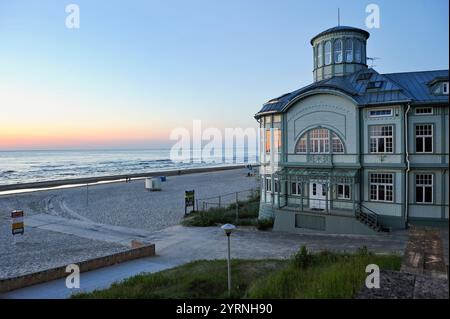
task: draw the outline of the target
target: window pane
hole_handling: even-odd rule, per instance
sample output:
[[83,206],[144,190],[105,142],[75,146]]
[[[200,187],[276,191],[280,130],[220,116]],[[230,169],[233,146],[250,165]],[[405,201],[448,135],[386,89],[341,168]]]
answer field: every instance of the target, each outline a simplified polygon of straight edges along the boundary
[[354,48],[355,52],[355,61],[358,63],[362,62],[361,61],[361,42],[359,40],[355,40],[355,50]]
[[323,64],[322,54],[323,46],[321,42],[318,47],[317,60],[318,58],[318,67],[321,67]]
[[379,185],[378,188],[378,200],[382,201],[385,200],[385,186],[383,185]]
[[425,203],[432,203],[432,187],[426,187],[424,188],[425,194]]
[[345,47],[346,53],[345,52],[346,57],[346,61],[348,62],[352,62],[353,60],[353,41],[350,39],[348,39],[347,38]]
[[348,198],[346,199],[350,198],[350,187],[349,185],[345,185],[345,198]]
[[291,185],[291,194],[295,194],[293,195],[297,194],[296,189],[297,191],[297,187],[295,182],[294,181]]
[[425,152],[432,152],[432,137],[425,137]]
[[328,40],[325,44],[325,63],[326,65],[330,65],[331,63],[331,42],[329,41]]
[[301,183],[297,183],[297,194],[300,195],[302,194],[302,184]]
[[419,137],[417,138],[416,139],[416,152],[423,152],[423,138]]
[[343,59],[342,48],[342,40],[336,40],[334,44],[334,62],[337,63],[342,63]]
[[270,130],[266,130],[265,145],[265,151],[266,153],[270,153]]
[[421,186],[417,186],[419,187],[416,187],[416,202],[418,203],[422,203],[423,201],[423,188]]

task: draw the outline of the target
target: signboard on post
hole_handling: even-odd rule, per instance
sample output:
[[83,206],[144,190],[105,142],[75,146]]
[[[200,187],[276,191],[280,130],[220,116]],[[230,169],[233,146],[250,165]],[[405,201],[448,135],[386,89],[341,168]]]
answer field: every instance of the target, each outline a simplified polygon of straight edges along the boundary
[[185,216],[187,213],[187,207],[193,207],[193,211],[195,211],[195,190],[191,190],[193,191],[185,191]]
[[15,235],[19,234],[23,235],[24,233],[24,212],[21,210],[15,210],[11,212],[12,223],[11,226],[12,234]]

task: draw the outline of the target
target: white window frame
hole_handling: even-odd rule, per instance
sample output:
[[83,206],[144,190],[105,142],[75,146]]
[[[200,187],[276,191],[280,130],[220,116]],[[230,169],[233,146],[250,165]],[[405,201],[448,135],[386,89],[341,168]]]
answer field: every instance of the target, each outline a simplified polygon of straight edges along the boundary
[[[323,128],[316,128],[318,129],[314,129],[309,132],[309,143],[310,141],[309,153],[314,154],[330,154],[330,130]],[[326,137],[322,137],[324,136],[314,137],[312,133],[316,130],[318,135],[323,134],[323,132],[327,132]]]
[[[333,46],[331,42],[329,40],[325,42],[324,47],[324,64],[327,66],[332,64],[333,62]],[[328,51],[327,49],[328,47]]]
[[[385,125],[375,125],[369,126],[369,153],[374,154],[392,154],[394,151],[395,146],[394,143],[394,126],[392,125],[387,124]],[[387,136],[379,135],[372,135],[372,133],[371,129],[376,127],[390,127],[391,129],[391,135],[385,135]],[[379,140],[380,140],[383,139],[384,141],[384,151],[380,151],[379,148]],[[392,143],[391,150],[387,152],[387,143],[388,139],[391,139],[391,145]],[[376,151],[372,151],[372,140],[376,140]]]
[[[415,132],[415,153],[420,154],[432,154],[434,151],[434,125],[429,123],[417,123],[414,128]],[[431,135],[423,134],[417,134],[417,128],[420,126],[430,126],[431,128]],[[430,138],[431,136],[431,151],[426,151],[425,148],[425,144],[426,138]],[[418,139],[422,139],[422,147],[423,147],[422,151],[418,151],[417,148],[417,141]]]
[[[434,114],[434,111],[433,107],[417,107],[415,110],[415,115],[421,116],[432,115]],[[423,112],[425,110],[430,110],[430,112]],[[419,111],[417,110],[422,110],[422,112],[417,112]]]
[[[379,172],[381,173],[369,173],[369,195],[370,201],[379,202],[385,202],[390,203],[394,202],[394,173],[384,173]],[[384,179],[383,175],[390,175],[391,183],[385,182],[372,182],[372,176],[377,174],[379,179]],[[382,186],[384,189],[384,199],[380,199],[380,190]],[[372,198],[372,186],[374,186],[376,191],[375,190],[376,198]],[[386,200],[388,192],[390,192],[390,194],[391,200]]]
[[[347,183],[340,183],[336,184],[336,195],[337,199],[344,200],[351,200],[351,185]],[[340,195],[339,188],[341,185],[343,193],[341,194]],[[346,195],[345,189],[348,188],[348,198]]]
[[[433,204],[434,202],[434,175],[429,173],[417,173],[419,174],[415,174],[415,202],[419,204]],[[431,184],[425,183],[417,183],[418,177],[419,176],[427,176],[427,174],[429,178],[430,176]],[[426,202],[425,199],[425,189],[427,188],[431,188],[431,202]],[[422,188],[422,197],[420,201],[417,197],[417,188],[420,188],[418,187]]]
[[[381,109],[375,110],[369,110],[369,117],[372,118],[388,117],[392,117],[393,115],[393,109]],[[381,112],[383,111],[389,111],[389,114],[372,114],[375,112]]]

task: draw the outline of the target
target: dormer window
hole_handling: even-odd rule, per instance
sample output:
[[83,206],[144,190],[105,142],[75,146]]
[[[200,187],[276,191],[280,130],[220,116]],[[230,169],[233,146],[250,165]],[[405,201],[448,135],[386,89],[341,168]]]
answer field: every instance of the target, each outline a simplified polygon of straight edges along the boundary
[[325,44],[325,65],[330,65],[332,61],[331,56],[331,41],[327,41]]
[[448,95],[449,93],[449,82],[445,82],[443,83],[442,84],[442,90],[443,94]]
[[382,81],[372,81],[367,84],[366,90],[376,89],[380,89],[382,86],[384,82]]

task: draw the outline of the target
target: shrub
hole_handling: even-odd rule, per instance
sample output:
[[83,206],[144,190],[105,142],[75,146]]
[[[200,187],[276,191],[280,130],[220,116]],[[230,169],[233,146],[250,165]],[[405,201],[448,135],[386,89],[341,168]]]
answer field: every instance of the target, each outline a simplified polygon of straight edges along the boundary
[[304,269],[311,265],[313,260],[313,256],[307,249],[305,245],[302,245],[299,251],[296,252],[293,256],[293,262],[296,267],[302,269]]
[[267,230],[273,228],[274,223],[274,219],[273,218],[270,218],[266,219],[259,219],[257,223],[257,229],[262,231]]

